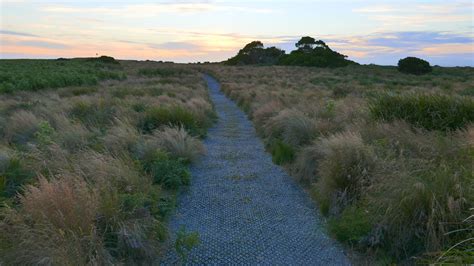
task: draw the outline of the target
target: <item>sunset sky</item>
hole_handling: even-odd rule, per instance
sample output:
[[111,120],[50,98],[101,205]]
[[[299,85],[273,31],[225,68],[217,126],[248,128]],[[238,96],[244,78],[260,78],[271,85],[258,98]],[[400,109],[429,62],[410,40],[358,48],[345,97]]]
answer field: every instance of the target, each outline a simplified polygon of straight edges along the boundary
[[66,1],[0,0],[0,58],[47,58],[107,55],[122,59],[136,59],[169,60],[177,62],[220,61],[233,55],[248,42],[259,39],[267,46],[276,46],[290,51],[299,37],[309,35],[326,42],[332,48],[360,63],[395,65],[400,57],[415,56],[427,59],[433,64],[448,66],[474,66],[474,15],[473,2],[469,0],[419,1],[340,1],[244,1],[99,1]]

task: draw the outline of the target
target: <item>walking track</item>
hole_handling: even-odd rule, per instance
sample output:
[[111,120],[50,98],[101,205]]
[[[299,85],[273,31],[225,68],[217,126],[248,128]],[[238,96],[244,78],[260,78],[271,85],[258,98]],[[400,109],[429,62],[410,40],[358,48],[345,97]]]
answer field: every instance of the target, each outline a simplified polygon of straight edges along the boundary
[[[208,135],[204,142],[207,149],[207,155],[191,167],[192,182],[189,188],[180,195],[177,209],[169,224],[173,236],[182,225],[189,231],[194,231],[199,233],[201,243],[193,249],[187,260],[187,264],[210,265],[243,265],[347,265],[349,262],[342,250],[324,231],[320,216],[308,196],[281,168],[273,163],[270,155],[266,153],[262,142],[257,136],[253,125],[235,103],[227,98],[221,91],[218,82],[209,76],[205,76],[219,119],[217,123],[208,131]],[[180,260],[171,248],[165,256],[164,265],[177,264]]]

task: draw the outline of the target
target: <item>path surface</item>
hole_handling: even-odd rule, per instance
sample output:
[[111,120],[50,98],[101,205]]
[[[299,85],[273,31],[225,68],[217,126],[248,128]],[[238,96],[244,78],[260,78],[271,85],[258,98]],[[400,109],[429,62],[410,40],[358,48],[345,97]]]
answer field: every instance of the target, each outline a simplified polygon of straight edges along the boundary
[[[297,265],[345,265],[349,263],[341,248],[325,234],[320,217],[308,196],[280,167],[272,163],[271,156],[265,152],[262,141],[258,138],[252,124],[241,110],[221,92],[219,84],[210,76],[205,77],[220,120],[210,129],[204,142],[207,149],[207,155],[192,167],[192,185],[180,196],[176,213],[170,221],[172,236],[183,225],[190,231],[199,232],[201,244],[194,248],[188,259],[188,263],[220,265],[224,264]],[[179,260],[173,251],[168,251],[163,264],[176,264]]]

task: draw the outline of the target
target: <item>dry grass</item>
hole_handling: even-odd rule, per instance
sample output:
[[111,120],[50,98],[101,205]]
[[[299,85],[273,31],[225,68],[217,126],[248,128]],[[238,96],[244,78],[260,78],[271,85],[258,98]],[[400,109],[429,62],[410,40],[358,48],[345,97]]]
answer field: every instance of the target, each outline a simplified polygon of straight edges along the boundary
[[190,136],[184,129],[183,127],[166,127],[161,130],[154,133],[154,137],[156,137],[158,145],[162,150],[166,151],[173,156],[178,158],[182,158],[190,162],[196,160],[200,155],[204,154],[205,150],[204,147],[200,141],[194,137]]
[[[182,128],[169,128],[148,133],[143,132],[138,122],[143,120],[148,110],[163,107],[175,107],[186,111],[186,115],[204,123],[193,123],[191,128],[203,135],[215,115],[209,101],[207,89],[199,73],[186,66],[143,62],[125,61],[120,63],[128,78],[124,80],[110,80],[93,86],[51,89],[45,89],[39,92],[16,92],[0,95],[0,264],[55,264],[59,265],[112,264],[150,264],[159,260],[163,241],[167,234],[164,222],[173,205],[172,196],[176,190],[165,191],[165,184],[156,181],[148,166],[164,161],[168,164],[179,164],[183,171],[176,173],[175,178],[189,178],[186,165],[181,165],[181,161],[161,155],[159,149],[166,149],[170,154],[192,160],[202,153],[203,147],[199,139],[192,137]],[[166,70],[171,67],[178,70],[165,77],[161,76],[144,77],[137,74],[140,68],[158,68]]]
[[9,118],[5,132],[6,141],[24,144],[32,138],[33,138],[36,131],[41,120],[35,116],[32,112],[25,111],[23,110],[19,110],[12,114]]
[[[385,263],[396,262],[428,262],[436,260],[444,251],[467,238],[460,233],[466,231],[467,225],[461,221],[470,215],[469,208],[474,207],[474,188],[472,174],[473,148],[473,125],[466,123],[472,116],[473,110],[470,104],[461,112],[457,112],[456,121],[462,121],[462,128],[448,132],[433,130],[444,126],[432,121],[451,122],[449,108],[443,108],[455,104],[452,100],[468,103],[472,102],[472,95],[463,93],[472,87],[474,73],[472,68],[435,68],[433,73],[422,77],[402,75],[394,67],[358,66],[334,69],[291,67],[240,67],[206,66],[222,82],[225,93],[237,102],[251,117],[258,131],[266,142],[275,160],[285,160],[284,165],[296,178],[309,185],[321,208],[329,217],[331,232],[340,240],[359,250],[377,254]],[[374,119],[368,104],[381,94],[395,95],[394,99],[404,99],[419,110],[415,113],[404,113],[390,120]],[[386,104],[379,105],[380,110],[391,116],[397,108],[389,96]],[[450,261],[473,263],[459,253],[450,253]],[[409,95],[428,95],[414,100]],[[393,110],[385,108],[390,104]]]

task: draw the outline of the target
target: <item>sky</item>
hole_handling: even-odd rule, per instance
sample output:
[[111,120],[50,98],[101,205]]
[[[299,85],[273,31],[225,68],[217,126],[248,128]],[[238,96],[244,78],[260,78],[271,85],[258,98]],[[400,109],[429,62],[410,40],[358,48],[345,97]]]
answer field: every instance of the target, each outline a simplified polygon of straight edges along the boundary
[[324,41],[333,49],[362,64],[396,65],[399,59],[408,56],[415,56],[428,60],[432,65],[453,66],[474,66],[474,2],[470,0],[426,0],[372,1],[352,0],[315,1],[262,0],[246,1],[210,0],[168,1],[164,0],[146,1],[94,1],[84,0],[80,1],[0,0],[0,58],[34,58],[89,57],[99,55],[108,55],[119,59],[158,60],[184,62],[222,61],[236,54],[245,44],[258,39],[266,46],[276,46],[289,52],[295,48],[294,44],[301,36],[310,36]]

